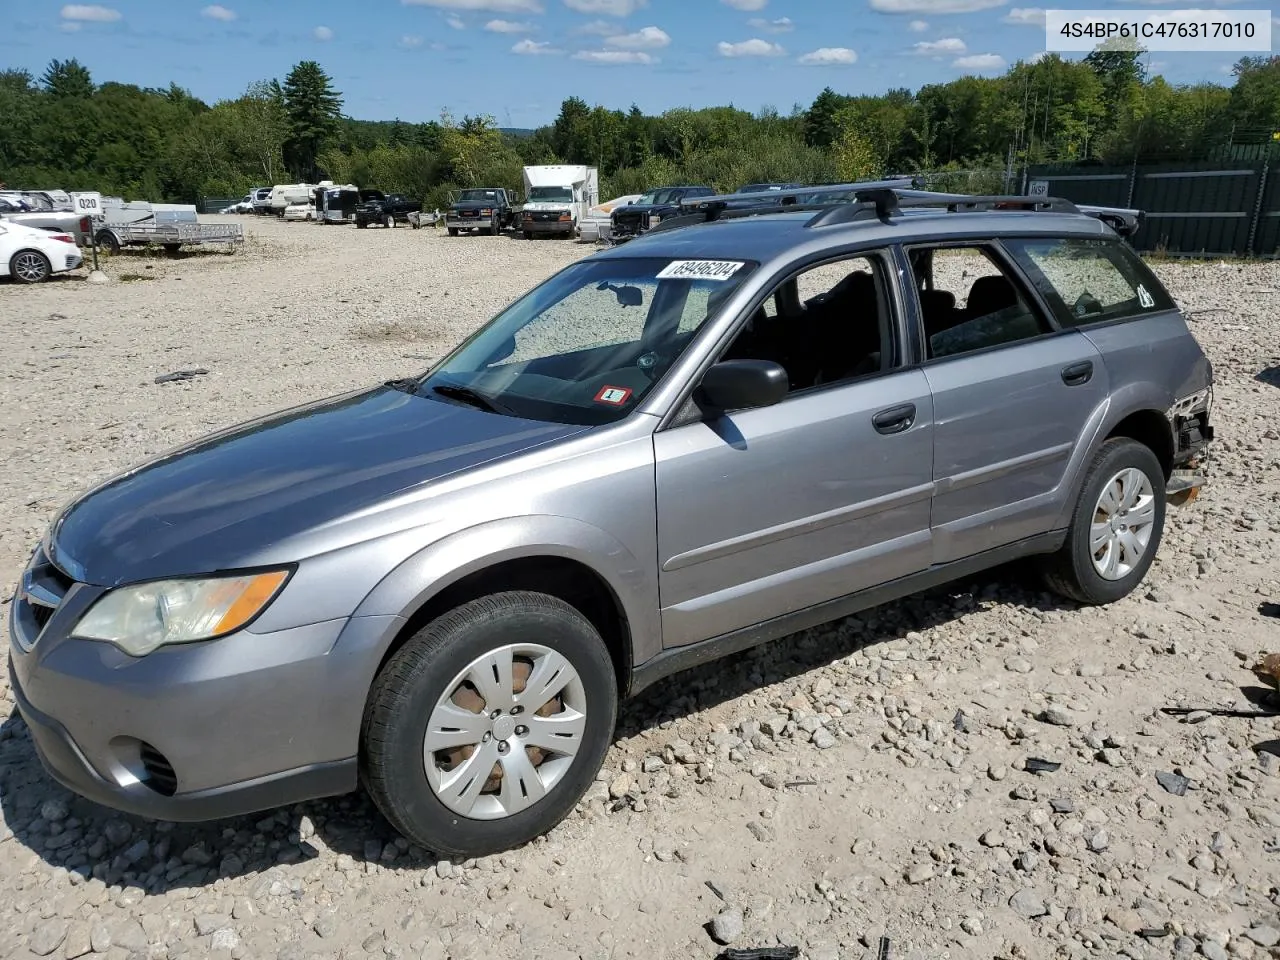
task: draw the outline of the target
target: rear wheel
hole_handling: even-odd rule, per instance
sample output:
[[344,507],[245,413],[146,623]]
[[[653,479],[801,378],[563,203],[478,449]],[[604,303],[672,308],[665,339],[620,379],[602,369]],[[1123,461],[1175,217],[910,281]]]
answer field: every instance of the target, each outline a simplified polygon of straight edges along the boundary
[[1166,507],[1166,494],[1163,468],[1151,449],[1132,439],[1120,437],[1106,441],[1095,455],[1082,487],[1064,545],[1046,563],[1045,578],[1049,588],[1077,602],[1094,605],[1110,603],[1127,595],[1143,580],[1161,543]]
[[523,236],[525,240],[533,240],[534,236],[533,232],[528,230],[523,231]]
[[496,215],[491,219],[490,232],[491,236],[498,236],[501,232],[501,224],[499,219]]
[[439,855],[458,858],[481,856],[521,845],[555,827],[573,808],[597,775],[615,728],[618,689],[609,654],[597,631],[573,606],[548,595],[521,591],[497,594],[466,603],[425,626],[393,656],[373,683],[364,723],[362,777],[377,806],[402,835]]
[[114,255],[119,253],[121,246],[119,240],[113,233],[107,230],[103,230],[97,234],[96,239],[98,246],[109,253]]
[[455,237],[459,235],[459,228],[450,227],[448,230],[448,236]]
[[17,283],[30,284],[42,282],[48,279],[52,273],[51,263],[45,255],[36,250],[21,250],[14,254],[10,261],[9,268],[10,275]]

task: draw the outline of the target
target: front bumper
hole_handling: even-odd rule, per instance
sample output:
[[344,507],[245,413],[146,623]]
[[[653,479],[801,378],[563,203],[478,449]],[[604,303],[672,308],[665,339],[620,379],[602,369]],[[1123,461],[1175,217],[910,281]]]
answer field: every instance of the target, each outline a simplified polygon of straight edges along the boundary
[[493,222],[493,216],[460,217],[454,214],[448,214],[445,219],[446,227],[460,229],[474,229],[478,228],[491,229]]
[[188,822],[236,815],[355,790],[359,733],[365,698],[385,642],[401,621],[393,617],[351,618],[256,634],[246,630],[217,640],[162,648],[143,658],[132,658],[110,644],[68,637],[70,627],[103,590],[75,583],[42,626],[34,603],[20,590],[10,605],[10,685],[45,768],[62,785],[105,806],[159,819]]
[[571,220],[566,221],[552,220],[535,220],[523,219],[521,223],[521,230],[537,234],[567,234],[572,235],[576,228],[576,224]]

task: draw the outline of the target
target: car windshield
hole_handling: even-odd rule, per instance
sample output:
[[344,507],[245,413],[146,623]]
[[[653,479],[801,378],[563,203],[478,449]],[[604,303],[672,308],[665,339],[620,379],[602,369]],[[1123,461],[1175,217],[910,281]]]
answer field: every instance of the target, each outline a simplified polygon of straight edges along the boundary
[[546,202],[551,201],[559,201],[572,202],[573,197],[571,188],[561,186],[539,186],[530,188],[528,199],[532,201]]
[[472,189],[461,191],[458,198],[460,202],[493,201],[497,199],[497,192],[493,190]]
[[565,268],[512,304],[441,362],[416,386],[415,392],[442,402],[464,403],[520,418],[595,426],[624,418],[648,394],[724,301],[758,265],[745,261],[679,260],[645,257],[585,260]]
[[668,188],[647,192],[634,202],[637,205],[657,205],[671,202],[671,198],[677,191],[673,188]]

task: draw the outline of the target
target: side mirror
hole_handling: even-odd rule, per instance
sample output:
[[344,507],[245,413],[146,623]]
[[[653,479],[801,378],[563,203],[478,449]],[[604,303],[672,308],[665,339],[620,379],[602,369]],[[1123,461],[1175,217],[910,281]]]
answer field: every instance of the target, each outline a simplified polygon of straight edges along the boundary
[[776,362],[752,359],[725,360],[712,366],[703,377],[700,388],[703,397],[709,405],[720,411],[752,408],[772,405],[783,399],[789,391],[789,378],[784,368]]

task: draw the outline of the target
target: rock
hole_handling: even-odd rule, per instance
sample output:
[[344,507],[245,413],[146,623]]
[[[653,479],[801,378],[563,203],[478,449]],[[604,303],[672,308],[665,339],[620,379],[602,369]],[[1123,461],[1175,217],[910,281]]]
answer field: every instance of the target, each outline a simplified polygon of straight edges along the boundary
[[1169,793],[1176,796],[1181,796],[1185,794],[1190,782],[1187,778],[1175,773],[1163,771],[1156,771],[1155,778],[1162,788]]
[[993,764],[988,766],[988,775],[991,780],[996,782],[1003,781],[1007,776],[1009,771],[1007,766],[997,764]]
[[1105,668],[1102,664],[1090,661],[1082,662],[1077,668],[1076,671],[1077,676],[1084,678],[1098,678],[1103,676],[1105,672]]
[[1245,937],[1262,947],[1269,948],[1280,943],[1280,930],[1269,925],[1263,924],[1254,927],[1245,932]]
[[61,798],[53,798],[45,801],[41,806],[40,815],[42,819],[54,823],[65,820],[69,814],[68,802]]
[[118,820],[110,820],[104,825],[103,832],[109,844],[114,847],[122,845],[131,838],[133,832],[132,828],[128,823]]
[[92,945],[89,925],[83,921],[72,923],[64,942],[63,957],[67,960],[75,960],[92,952]]
[[634,778],[627,774],[622,774],[616,778],[610,783],[609,790],[610,799],[620,799],[626,796],[629,791],[634,787],[635,783]]
[[906,874],[907,881],[912,884],[919,884],[924,883],[931,879],[935,876],[935,868],[931,863],[924,862],[913,865]]
[[316,934],[323,939],[330,939],[337,935],[340,929],[340,925],[335,917],[331,915],[327,915],[317,919],[313,925],[313,929]]
[[1146,926],[1141,915],[1137,911],[1130,908],[1114,908],[1106,912],[1105,919],[1127,933],[1135,933]]
[[835,746],[837,741],[834,735],[823,726],[813,733],[812,742],[815,747],[821,750],[828,749]]
[[641,765],[641,771],[647,774],[652,774],[661,770],[665,767],[665,763],[660,757],[651,755],[645,757]]
[[1213,941],[1205,941],[1199,945],[1200,953],[1208,960],[1229,960],[1229,956],[1225,947]]
[[1032,890],[1028,888],[1022,888],[1010,898],[1009,905],[1015,912],[1027,919],[1033,919],[1045,915],[1048,911],[1042,899]]
[[38,924],[31,935],[29,942],[29,948],[32,953],[38,956],[49,956],[64,942],[69,928],[64,920],[50,920]]
[[1013,657],[1006,660],[1004,666],[1007,671],[1023,674],[1030,673],[1033,669],[1032,663],[1022,658],[1017,657]]
[[1032,850],[1028,850],[1021,853],[1017,858],[1014,865],[1019,869],[1025,872],[1031,872],[1039,865],[1039,854]]
[[980,842],[983,846],[992,848],[1005,846],[1005,836],[1001,830],[994,828],[985,832],[980,838]]
[[1072,712],[1060,705],[1052,704],[1039,715],[1040,720],[1051,725],[1070,727],[1075,725],[1076,720]]
[[1069,814],[1075,811],[1075,803],[1069,798],[1059,797],[1049,799],[1051,808],[1055,813],[1062,814]]
[[980,920],[975,917],[964,917],[960,923],[961,929],[968,934],[972,936],[981,936],[984,931]]
[[90,931],[90,936],[91,948],[94,953],[106,953],[112,947],[112,938],[109,930],[104,924],[98,923],[93,925]]
[[728,908],[716,916],[711,923],[711,935],[719,944],[728,945],[740,937],[744,931],[744,919],[742,913],[735,908]]
[[211,939],[211,948],[216,951],[220,950],[233,951],[240,945],[240,938],[236,931],[229,927],[223,927],[214,932]]
[[1107,849],[1109,845],[1109,834],[1104,830],[1099,830],[1088,839],[1088,848],[1094,852],[1101,852]]
[[1176,957],[1188,957],[1194,954],[1197,945],[1195,941],[1185,936],[1180,936],[1175,939],[1173,947],[1173,952]]

